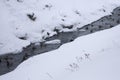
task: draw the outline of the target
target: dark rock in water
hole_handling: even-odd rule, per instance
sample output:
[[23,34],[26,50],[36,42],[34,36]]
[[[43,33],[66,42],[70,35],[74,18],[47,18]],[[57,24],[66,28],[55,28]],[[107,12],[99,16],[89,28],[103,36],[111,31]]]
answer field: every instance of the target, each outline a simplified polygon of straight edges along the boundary
[[[76,38],[81,36],[89,34],[102,30],[111,28],[119,24],[120,24],[120,7],[116,7],[118,8],[114,9],[111,15],[105,16],[98,20],[82,27],[83,28],[78,28],[78,30],[69,32],[61,32],[57,29],[55,27],[54,32],[55,30],[58,34],[55,35],[51,37],[46,38],[45,40],[47,41],[56,40],[56,39],[61,41],[60,43],[52,44],[47,44],[44,42],[40,42],[40,44],[38,45],[34,44],[36,43],[31,43],[30,45],[23,49],[23,51],[19,53],[15,54],[11,53],[3,55],[0,56],[0,75],[2,75],[14,70],[19,64],[31,57],[36,55],[44,53],[49,51],[54,50],[60,47],[62,44],[67,43],[72,41]],[[64,27],[69,29],[70,27],[70,29],[75,25],[70,25],[72,26],[64,26]],[[30,17],[31,19],[35,18],[33,13]],[[49,33],[48,34],[49,36]]]

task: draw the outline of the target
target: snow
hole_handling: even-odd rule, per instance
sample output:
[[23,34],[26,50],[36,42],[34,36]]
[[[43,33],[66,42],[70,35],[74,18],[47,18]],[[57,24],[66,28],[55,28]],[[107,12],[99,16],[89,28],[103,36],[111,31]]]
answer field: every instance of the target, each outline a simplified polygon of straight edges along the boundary
[[[17,53],[17,52],[22,50],[22,48],[30,44],[30,43],[34,43],[43,41],[43,37],[47,37],[55,34],[57,33],[52,30],[56,27],[61,27],[60,29],[63,31],[69,31],[69,29],[63,29],[60,24],[68,26],[69,25],[75,25],[71,30],[75,30],[78,27],[82,27],[82,26],[92,22],[106,15],[111,14],[112,10],[117,7],[119,6],[120,2],[119,0],[90,0],[92,1],[86,0],[28,0],[30,1],[24,0],[20,0],[20,2],[17,2],[17,0],[0,0],[0,12],[1,10],[0,17],[0,55],[10,53],[10,52]],[[28,18],[27,14],[33,14],[34,12],[34,17],[36,17],[36,19],[37,20],[33,21],[29,18]],[[49,31],[50,35],[46,35]],[[26,39],[21,39],[19,38],[23,37]]]
[[23,41],[17,38],[16,37],[13,32],[13,28],[11,28],[13,25],[11,22],[13,18],[11,18],[13,17],[9,15],[10,13],[7,7],[0,1],[0,12],[1,10],[0,15],[0,54],[10,52],[14,52],[12,51],[17,52],[22,50],[22,47],[24,47],[30,44],[31,43],[27,41]]
[[61,41],[57,39],[55,40],[53,40],[45,42],[45,44],[57,44],[61,43]]
[[120,80],[120,37],[120,25],[117,26],[108,30],[106,30],[95,33],[77,38],[75,41],[63,45],[57,50],[52,51],[45,54],[40,54],[42,55],[35,56],[27,60],[17,67],[17,69],[7,74],[0,76],[0,80]]

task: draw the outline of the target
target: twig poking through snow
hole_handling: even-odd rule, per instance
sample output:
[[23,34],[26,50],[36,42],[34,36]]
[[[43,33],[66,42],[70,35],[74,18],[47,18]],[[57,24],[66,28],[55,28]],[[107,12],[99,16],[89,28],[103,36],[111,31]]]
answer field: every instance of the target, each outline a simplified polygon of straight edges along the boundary
[[53,80],[53,78],[51,74],[47,73],[46,74]]
[[85,56],[85,58],[91,60],[90,58],[90,54],[86,53],[84,54]]
[[31,14],[27,14],[28,18],[33,21],[37,20],[36,19],[35,14],[33,13]]

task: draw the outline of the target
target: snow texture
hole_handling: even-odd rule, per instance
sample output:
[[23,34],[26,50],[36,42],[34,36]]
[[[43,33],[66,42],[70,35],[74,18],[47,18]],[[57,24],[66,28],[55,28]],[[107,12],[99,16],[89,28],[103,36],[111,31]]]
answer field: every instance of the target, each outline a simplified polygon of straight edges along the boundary
[[[10,53],[17,53],[21,51],[22,51],[23,47],[25,47],[29,45],[31,43],[35,43],[44,41],[44,37],[45,38],[53,35],[57,33],[55,31],[54,33],[54,28],[58,27],[61,31],[65,31],[76,30],[78,26],[79,28],[96,20],[106,15],[111,14],[112,10],[120,5],[120,0],[77,0],[28,0],[0,0],[0,55]],[[74,25],[72,29],[63,28],[62,25],[68,26],[70,25]]]

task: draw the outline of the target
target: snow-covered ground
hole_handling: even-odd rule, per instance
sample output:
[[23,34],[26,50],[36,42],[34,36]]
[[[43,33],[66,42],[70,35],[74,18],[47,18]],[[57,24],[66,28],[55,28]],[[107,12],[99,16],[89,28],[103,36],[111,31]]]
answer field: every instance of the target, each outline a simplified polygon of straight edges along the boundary
[[33,57],[24,62],[20,65],[17,68],[17,69],[12,72],[9,73],[2,76],[0,76],[0,80],[120,80],[120,25],[113,28],[88,35],[77,38],[76,40],[70,43],[65,44],[61,46],[58,50],[53,51]]
[[[74,27],[70,30],[74,30],[78,27],[82,27],[82,26],[97,20],[98,19],[106,15],[111,14],[112,10],[120,5],[120,0],[77,0],[0,0],[0,55],[3,54],[13,52],[15,53],[22,50],[22,48],[28,45],[32,42],[39,42],[43,40],[43,37],[53,36],[51,35],[55,34],[57,33],[53,31],[55,27],[59,28],[62,31],[70,31],[67,29],[63,29],[61,25],[66,25],[66,26],[70,25],[74,25]],[[33,21],[26,15],[33,15],[33,18],[37,18]],[[47,34],[49,31],[50,35]]]

